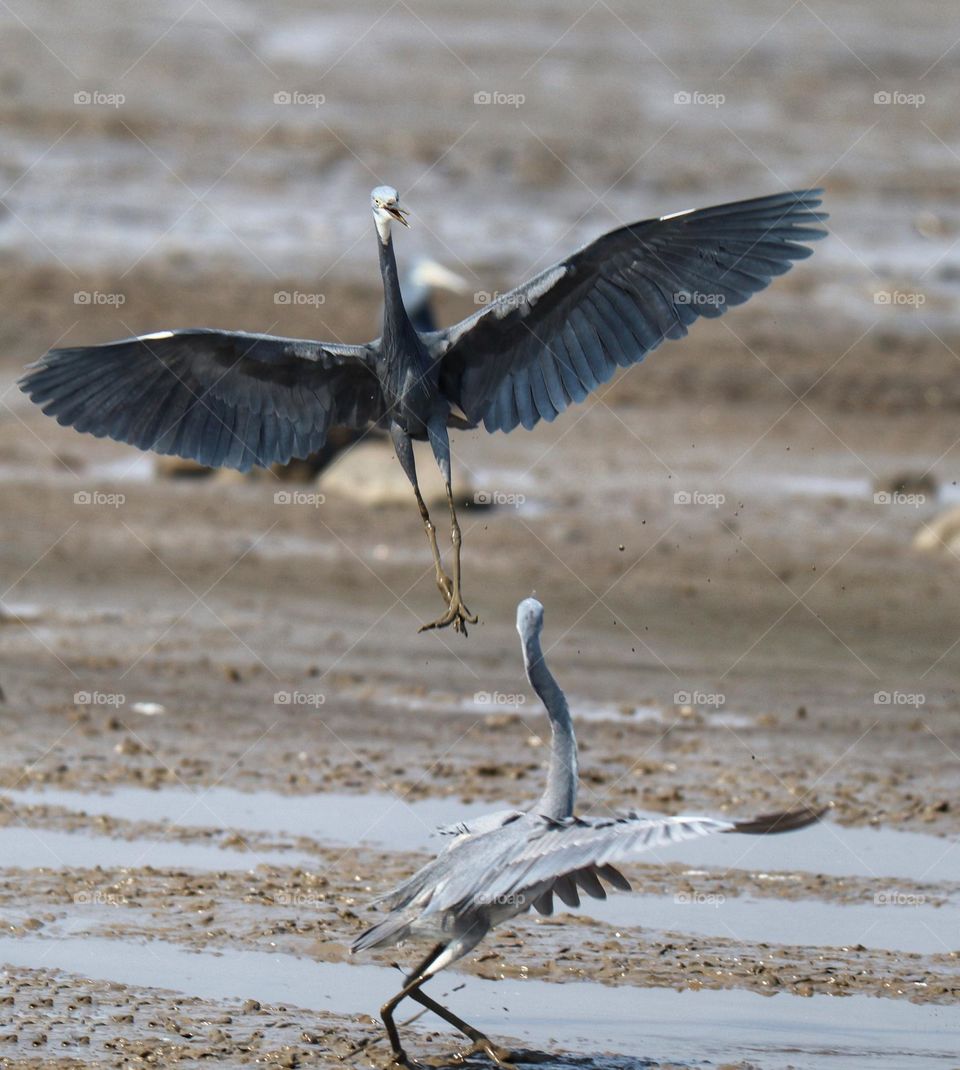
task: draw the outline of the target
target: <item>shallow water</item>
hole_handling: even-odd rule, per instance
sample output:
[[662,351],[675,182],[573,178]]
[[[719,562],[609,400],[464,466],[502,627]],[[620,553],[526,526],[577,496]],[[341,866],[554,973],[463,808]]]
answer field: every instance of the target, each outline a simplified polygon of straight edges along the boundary
[[158,821],[186,827],[209,827],[310,837],[319,841],[340,844],[368,843],[406,850],[438,849],[444,842],[436,835],[436,827],[490,812],[490,804],[465,804],[455,799],[430,799],[408,802],[397,795],[378,793],[359,795],[334,793],[306,796],[292,796],[266,791],[247,793],[224,787],[194,791],[183,788],[171,788],[158,791],[120,786],[108,794],[52,789],[39,792],[11,789],[2,793],[17,802],[27,804],[45,803],[92,815],[105,815],[135,821]]
[[842,904],[808,900],[736,897],[680,897],[613,894],[604,902],[584,900],[579,911],[615,926],[723,937],[741,941],[821,947],[863,947],[920,953],[942,953],[960,949],[960,919],[954,906],[939,908],[922,903],[882,904]]
[[[939,908],[911,898],[898,900],[893,889],[878,892],[879,902],[854,904],[825,903],[815,900],[781,900],[774,898],[656,896],[612,893],[605,902],[583,897],[578,913],[621,928],[679,932],[763,942],[829,947],[863,946],[920,953],[940,953],[960,948],[960,922],[953,907]],[[219,847],[214,843],[187,843],[159,838],[123,839],[77,831],[70,832],[21,826],[0,827],[0,852],[10,866],[21,868],[131,868],[147,867],[209,871],[250,870],[261,864],[315,869],[318,859],[302,852],[253,848],[247,851]],[[112,796],[89,796],[85,799],[105,800]],[[428,835],[423,846],[431,846]],[[557,912],[565,908],[557,901]]]
[[[560,1046],[582,1052],[614,1051],[666,1060],[711,1060],[735,1050],[764,1058],[764,1067],[804,1066],[805,1070],[837,1070],[862,1065],[900,1070],[955,1066],[957,1040],[960,1035],[960,1008],[918,1005],[863,996],[803,998],[781,994],[774,999],[740,991],[679,992],[667,989],[606,988],[587,982],[491,981],[469,978],[462,991],[450,991],[461,979],[452,974],[434,981],[433,989],[450,1007],[496,1037],[513,1036],[530,1045]],[[190,952],[161,941],[138,943],[96,938],[49,939],[28,937],[0,942],[0,962],[27,968],[54,968],[123,984],[172,990],[212,999],[248,999],[346,1015],[372,1012],[398,988],[399,975],[391,969],[372,965],[315,962],[290,956],[249,951]]]
[[[310,837],[322,842],[340,844],[368,843],[398,850],[437,850],[444,842],[436,836],[436,828],[500,809],[488,803],[465,803],[453,797],[408,802],[398,795],[383,793],[351,794],[337,792],[298,796],[262,791],[246,793],[222,786],[194,792],[180,787],[155,791],[120,786],[108,795],[65,790],[6,790],[3,794],[23,804],[45,803],[95,815],[102,814],[133,820],[167,821],[187,827],[214,827]],[[780,837],[715,836],[689,841],[647,853],[645,861],[730,868],[761,868],[764,872],[800,870],[828,875],[910,879],[914,881],[960,881],[960,843],[947,838],[888,829],[848,828],[825,821],[811,828]]]
[[311,863],[311,858],[292,852],[253,850],[245,851],[219,847],[215,844],[189,843],[159,839],[121,839],[108,836],[21,826],[0,827],[0,854],[6,867],[29,869],[40,868],[135,868],[149,866],[160,868],[191,869],[212,871],[231,870],[249,870],[260,864],[306,866]]

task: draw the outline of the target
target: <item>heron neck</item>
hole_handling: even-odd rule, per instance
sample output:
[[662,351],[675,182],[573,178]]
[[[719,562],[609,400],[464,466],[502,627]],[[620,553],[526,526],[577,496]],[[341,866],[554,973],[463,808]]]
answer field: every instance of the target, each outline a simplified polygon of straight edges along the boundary
[[524,649],[525,666],[530,683],[545,706],[551,725],[551,749],[546,789],[537,807],[537,813],[557,819],[573,815],[576,800],[578,777],[577,747],[572,722],[565,695],[548,669],[544,660],[539,637],[535,636],[526,641]]
[[388,231],[386,241],[378,240],[380,265],[384,291],[384,308],[383,339],[398,340],[409,334],[415,334],[402,298],[396,261],[393,246],[392,237]]

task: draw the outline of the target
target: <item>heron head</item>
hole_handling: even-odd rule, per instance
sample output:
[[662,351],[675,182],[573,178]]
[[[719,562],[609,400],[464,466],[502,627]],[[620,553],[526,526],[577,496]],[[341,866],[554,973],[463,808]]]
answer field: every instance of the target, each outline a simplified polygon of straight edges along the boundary
[[517,630],[523,640],[539,635],[542,629],[544,612],[543,606],[537,599],[530,597],[519,603],[517,611]]
[[371,191],[371,205],[379,236],[382,242],[386,243],[390,234],[390,222],[396,220],[406,227],[410,227],[404,213],[399,204],[399,194],[395,188],[388,186],[378,186]]

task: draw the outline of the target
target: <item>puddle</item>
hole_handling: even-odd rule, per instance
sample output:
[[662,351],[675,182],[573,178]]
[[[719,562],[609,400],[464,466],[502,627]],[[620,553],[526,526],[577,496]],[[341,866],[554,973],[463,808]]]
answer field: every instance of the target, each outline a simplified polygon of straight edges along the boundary
[[[320,842],[346,845],[364,843],[400,850],[437,850],[441,843],[434,832],[439,825],[452,824],[503,808],[487,802],[465,804],[454,797],[409,802],[389,793],[348,794],[338,793],[292,796],[265,791],[247,793],[223,786],[195,792],[180,787],[155,791],[120,786],[108,795],[65,790],[5,790],[0,794],[22,804],[46,803],[92,814],[135,820],[166,821],[186,827],[211,827],[310,837]],[[768,837],[717,836],[685,842],[645,854],[644,859],[656,863],[678,862],[693,866],[774,871],[804,871],[828,875],[908,879],[912,881],[960,881],[960,844],[950,839],[889,829],[847,828],[826,822],[789,835]]]
[[184,788],[170,788],[157,791],[120,786],[108,795],[66,790],[4,790],[0,795],[26,805],[48,804],[91,815],[103,815],[135,821],[167,822],[184,827],[235,829],[286,836],[305,836],[324,843],[349,845],[363,843],[405,850],[438,850],[443,841],[436,835],[436,827],[485,814],[497,808],[485,802],[466,805],[456,798],[431,799],[407,802],[397,795],[382,793],[359,795],[328,793],[306,796],[288,796],[266,791],[249,793],[223,787],[194,792]]
[[816,901],[734,897],[717,902],[711,895],[679,901],[672,897],[617,894],[601,902],[586,899],[578,912],[621,928],[665,931],[730,938],[740,941],[820,947],[851,947],[859,944],[868,948],[934,954],[960,949],[960,919],[954,906],[939,908],[922,904],[841,904]]
[[[862,946],[920,953],[939,953],[960,948],[960,923],[954,910],[909,901],[897,903],[894,889],[880,892],[890,900],[879,904],[839,904],[805,900],[750,899],[736,896],[719,902],[713,897],[683,902],[668,896],[613,894],[605,902],[584,898],[578,913],[620,928],[680,932],[753,941],[826,947]],[[261,864],[315,869],[317,859],[294,851],[236,850],[205,843],[184,843],[174,840],[120,839],[107,836],[18,826],[0,827],[0,855],[8,865],[22,869],[72,867],[189,869],[202,871],[249,870]],[[88,796],[93,799],[110,800],[111,796]]]
[[19,826],[0,827],[0,855],[4,866],[26,869],[75,867],[80,868],[121,868],[130,869],[147,866],[159,868],[192,869],[208,871],[249,870],[260,864],[309,867],[316,865],[316,860],[293,852],[222,849],[212,844],[198,844],[146,839],[125,840],[112,837]]
[[[494,1037],[514,1037],[534,1046],[561,1047],[583,1052],[615,1051],[662,1060],[715,1060],[762,1056],[767,1069],[801,1065],[807,1070],[842,1070],[865,1066],[898,1070],[956,1066],[956,1046],[960,1028],[960,1008],[922,1005],[864,996],[805,998],[781,994],[773,998],[737,991],[678,992],[668,989],[607,988],[588,982],[552,984],[536,980],[491,982],[469,977],[462,991],[449,991],[464,979],[450,972],[432,983],[432,993]],[[207,999],[245,999],[343,1015],[370,1014],[398,988],[397,971],[365,964],[315,962],[286,955],[249,951],[191,952],[160,941],[137,943],[97,938],[45,939],[31,936],[0,942],[0,961],[22,968],[57,969],[115,983],[177,991]]]

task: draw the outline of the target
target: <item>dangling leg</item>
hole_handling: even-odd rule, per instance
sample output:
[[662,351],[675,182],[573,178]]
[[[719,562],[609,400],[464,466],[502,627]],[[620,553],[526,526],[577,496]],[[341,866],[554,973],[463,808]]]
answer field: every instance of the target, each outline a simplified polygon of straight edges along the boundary
[[447,612],[431,624],[424,625],[420,630],[445,627],[453,624],[456,631],[467,635],[466,624],[476,624],[479,618],[471,613],[462,600],[461,587],[461,548],[462,538],[452,492],[449,442],[445,414],[431,420],[428,429],[431,446],[444,480],[451,517],[451,536],[453,555],[453,571],[452,588]]
[[411,439],[398,425],[392,425],[390,430],[396,454],[405,472],[413,487],[420,513],[431,548],[434,561],[436,583],[444,599],[449,603],[452,591],[452,583],[443,570],[436,535],[436,530],[430,518],[428,510],[419,488]]

